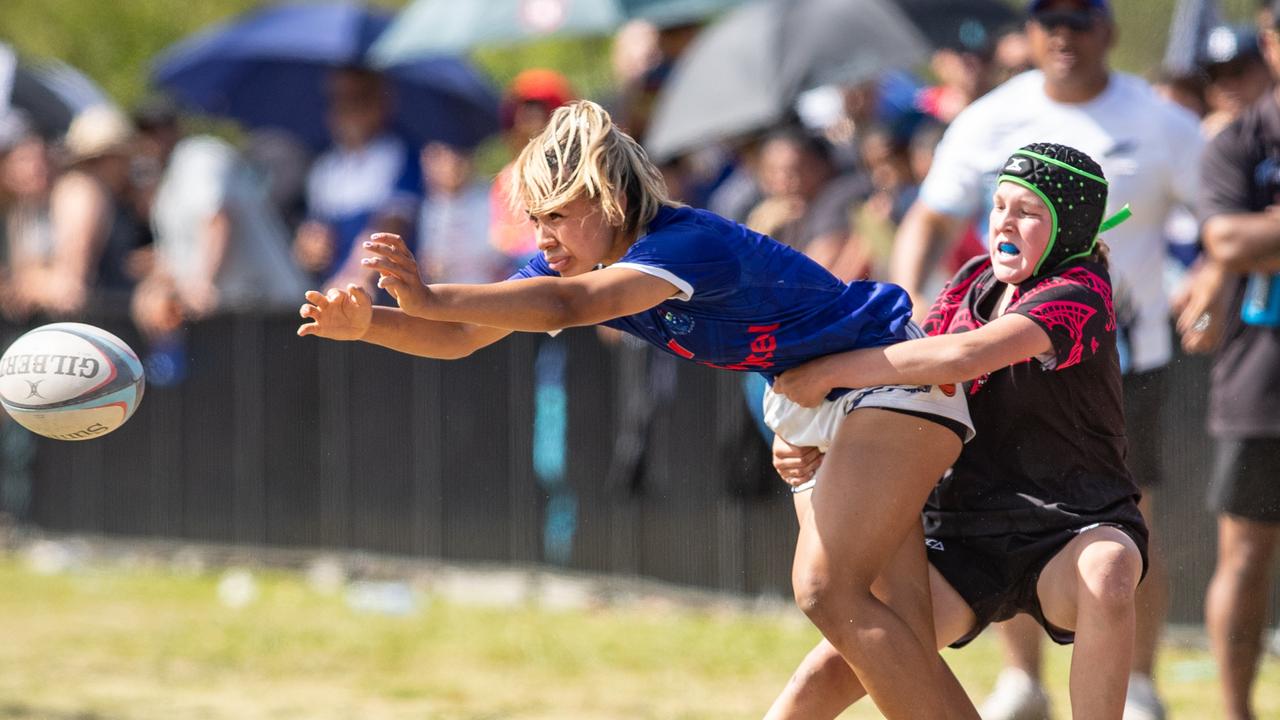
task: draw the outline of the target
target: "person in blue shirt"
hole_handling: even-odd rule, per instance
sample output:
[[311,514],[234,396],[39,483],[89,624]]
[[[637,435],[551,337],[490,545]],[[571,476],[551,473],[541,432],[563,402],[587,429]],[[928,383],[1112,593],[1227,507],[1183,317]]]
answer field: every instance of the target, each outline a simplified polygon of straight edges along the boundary
[[[378,233],[362,244],[370,256],[363,261],[400,307],[373,307],[368,293],[355,285],[307,293],[298,334],[341,340],[359,340],[434,359],[462,357],[515,331],[556,332],[567,327],[604,324],[632,334],[682,359],[724,369],[759,372],[768,380],[811,359],[856,348],[882,347],[922,335],[910,322],[910,301],[901,287],[871,282],[843,283],[804,255],[718,215],[670,202],[661,175],[638,145],[596,104],[580,100],[556,110],[545,130],[529,142],[514,164],[512,198],[533,220],[540,254],[507,281],[482,285],[422,284],[415,259],[398,236]],[[964,397],[954,387],[914,385],[830,392],[827,400],[805,408],[772,391],[765,396],[765,417],[774,431],[791,443],[825,450],[817,485],[804,503],[792,576],[796,602],[852,667],[883,714],[890,718],[977,718],[976,711],[935,650],[920,507],[973,431]],[[876,594],[894,598],[891,607]]]

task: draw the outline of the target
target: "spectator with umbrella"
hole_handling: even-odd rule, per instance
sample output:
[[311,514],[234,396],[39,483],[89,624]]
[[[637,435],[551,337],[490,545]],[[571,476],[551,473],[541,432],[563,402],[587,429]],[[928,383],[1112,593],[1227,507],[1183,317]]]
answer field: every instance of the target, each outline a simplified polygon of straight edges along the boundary
[[154,68],[153,81],[185,107],[236,120],[251,129],[278,128],[289,130],[315,148],[330,147],[330,153],[319,159],[308,184],[309,211],[316,222],[299,233],[300,253],[323,280],[343,272],[351,242],[377,216],[394,219],[397,228],[409,227],[417,203],[395,189],[418,189],[417,148],[432,139],[470,148],[497,129],[497,98],[477,72],[456,58],[439,56],[373,69],[367,50],[392,21],[390,15],[349,1],[307,4],[284,4],[255,11],[189,38],[166,51]]
[[359,254],[351,251],[358,237],[380,230],[408,235],[423,192],[422,178],[415,151],[406,140],[390,132],[388,125],[392,106],[382,76],[376,71],[352,66],[335,71],[328,81],[329,108],[326,112],[334,145],[317,158],[307,178],[306,204],[309,217],[298,230],[294,243],[295,255],[302,266],[324,285],[367,284],[371,275],[358,267]]

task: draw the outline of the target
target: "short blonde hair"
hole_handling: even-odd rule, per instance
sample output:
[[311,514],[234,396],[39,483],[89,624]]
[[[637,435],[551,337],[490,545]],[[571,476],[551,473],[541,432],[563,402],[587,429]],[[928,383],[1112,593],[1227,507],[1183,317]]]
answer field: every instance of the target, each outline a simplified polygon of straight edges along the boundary
[[538,215],[551,212],[580,197],[596,199],[608,222],[629,231],[641,228],[652,220],[661,207],[678,205],[669,199],[665,182],[640,145],[614,124],[608,112],[593,101],[579,100],[560,107],[554,111],[543,131],[529,141],[517,158],[513,167],[510,202],[515,211]]

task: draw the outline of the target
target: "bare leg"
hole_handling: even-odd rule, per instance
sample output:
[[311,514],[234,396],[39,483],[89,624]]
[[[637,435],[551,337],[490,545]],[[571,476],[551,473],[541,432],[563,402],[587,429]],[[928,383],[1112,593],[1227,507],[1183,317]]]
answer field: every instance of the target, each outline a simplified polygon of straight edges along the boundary
[[862,684],[886,718],[946,718],[950,691],[936,668],[939,660],[931,643],[923,643],[907,621],[872,593],[872,584],[886,570],[906,537],[919,526],[919,513],[930,490],[958,455],[961,441],[944,427],[904,414],[873,408],[855,410],[845,419],[817,475],[809,521],[801,525],[793,571],[793,585],[797,603],[854,670]]
[[1163,629],[1168,609],[1168,579],[1163,547],[1163,537],[1158,533],[1154,517],[1154,499],[1153,488],[1145,488],[1139,506],[1149,530],[1147,575],[1139,586],[1136,597],[1137,617],[1134,657],[1131,673],[1149,677],[1153,676],[1156,652]]
[[[766,720],[820,720],[836,718],[841,712],[866,694],[852,669],[834,647],[825,638],[808,654],[765,716]],[[968,632],[977,620],[961,596],[930,566],[929,575],[933,610],[936,622],[936,644],[940,649]],[[973,709],[965,695],[960,701],[952,705],[951,717],[974,718]]]
[[1042,666],[1042,650],[1043,630],[1032,617],[1024,615],[1018,615],[1011,619],[997,624],[1002,646],[1005,666],[1020,670],[1036,681],[1040,682]]
[[1270,586],[1270,571],[1280,530],[1280,525],[1261,523],[1222,513],[1219,517],[1219,531],[1217,564],[1206,596],[1206,621],[1211,647],[1219,668],[1227,720],[1253,720],[1250,697],[1261,652],[1262,633],[1266,620]]
[[1140,552],[1130,537],[1115,527],[1102,526],[1088,531],[1076,537],[1047,564],[1039,580],[1037,591],[1045,617],[1052,625],[1076,632],[1070,672],[1070,693],[1073,717],[1095,720],[1122,720],[1135,632],[1135,593],[1141,573],[1142,561]]

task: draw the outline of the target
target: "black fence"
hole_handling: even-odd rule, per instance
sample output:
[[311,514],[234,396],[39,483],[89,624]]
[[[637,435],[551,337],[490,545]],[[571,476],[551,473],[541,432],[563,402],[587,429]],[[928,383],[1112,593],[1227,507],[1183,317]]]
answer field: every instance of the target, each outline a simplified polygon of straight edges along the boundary
[[[789,495],[769,467],[767,448],[749,417],[740,376],[677,362],[626,342],[605,342],[592,330],[569,330],[557,337],[520,334],[458,362],[418,359],[359,343],[336,343],[295,337],[295,319],[236,316],[193,325],[186,337],[187,378],[173,387],[151,387],[133,420],[106,438],[81,444],[39,440],[27,520],[47,530],[191,539],[261,545],[358,549],[453,560],[557,564],[586,571],[631,574],[731,592],[787,595],[796,524]],[[1212,570],[1216,531],[1202,501],[1211,448],[1203,429],[1207,366],[1205,360],[1180,358],[1174,365],[1167,399],[1166,482],[1157,502],[1172,574],[1174,622],[1200,622],[1204,587]],[[124,322],[92,320],[141,348],[145,346]]]

